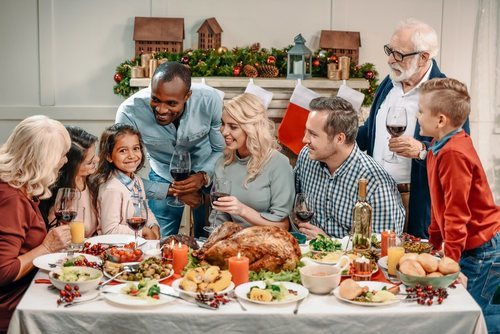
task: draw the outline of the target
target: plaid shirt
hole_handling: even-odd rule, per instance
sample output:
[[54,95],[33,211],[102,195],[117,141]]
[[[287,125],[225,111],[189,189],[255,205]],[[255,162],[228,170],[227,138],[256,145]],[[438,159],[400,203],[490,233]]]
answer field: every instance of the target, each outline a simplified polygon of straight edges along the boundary
[[364,153],[355,145],[353,151],[340,167],[331,175],[325,163],[309,159],[309,147],[304,147],[299,154],[295,168],[295,176],[296,192],[308,193],[314,213],[311,223],[317,226],[331,236],[342,238],[351,232],[353,208],[358,199],[358,182],[361,177],[368,179],[367,194],[367,201],[372,207],[372,233],[379,233],[384,230],[395,230],[398,235],[403,232],[405,213],[397,185],[388,173],[372,158]]

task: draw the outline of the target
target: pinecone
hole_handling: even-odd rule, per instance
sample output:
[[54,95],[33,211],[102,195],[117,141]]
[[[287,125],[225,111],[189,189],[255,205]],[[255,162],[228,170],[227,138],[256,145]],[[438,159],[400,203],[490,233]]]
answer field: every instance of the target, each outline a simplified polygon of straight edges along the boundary
[[279,70],[276,66],[272,65],[261,65],[259,69],[259,74],[261,77],[268,78],[273,78],[278,76],[279,74]]
[[254,78],[258,76],[258,72],[256,68],[254,66],[250,65],[246,65],[243,67],[243,71],[246,77],[249,77]]
[[260,43],[258,42],[254,43],[250,46],[249,50],[250,48],[250,51],[255,52],[259,51],[260,49]]

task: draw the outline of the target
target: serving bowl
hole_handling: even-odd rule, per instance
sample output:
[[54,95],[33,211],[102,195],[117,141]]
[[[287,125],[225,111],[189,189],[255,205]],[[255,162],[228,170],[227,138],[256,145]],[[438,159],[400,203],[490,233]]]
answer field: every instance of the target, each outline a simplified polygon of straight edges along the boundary
[[111,247],[106,250],[105,253],[107,259],[112,262],[120,263],[139,262],[143,258],[143,254],[142,250],[138,249]]
[[71,267],[66,267],[58,268],[50,272],[49,273],[49,278],[51,282],[54,286],[60,290],[64,289],[67,284],[73,288],[77,285],[81,293],[95,289],[96,289],[103,276],[103,274],[100,270],[89,267],[84,267],[75,266]]
[[299,269],[301,278],[302,285],[306,288],[312,293],[317,294],[328,294],[339,285],[341,278],[342,272],[346,267],[346,265],[342,266],[338,265],[333,266],[329,265],[307,265]]
[[397,274],[398,278],[400,279],[402,283],[409,287],[413,287],[417,284],[424,286],[431,285],[435,288],[446,288],[455,281],[458,277],[460,272],[455,273],[446,275],[439,277],[421,277],[409,275],[403,273],[399,271],[399,267],[398,265]]

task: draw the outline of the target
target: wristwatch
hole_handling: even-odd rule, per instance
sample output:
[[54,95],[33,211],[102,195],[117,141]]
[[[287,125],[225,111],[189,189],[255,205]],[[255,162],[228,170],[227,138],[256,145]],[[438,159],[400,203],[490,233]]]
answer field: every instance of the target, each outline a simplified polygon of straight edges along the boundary
[[208,186],[210,184],[211,180],[208,174],[204,171],[201,171],[198,173],[202,174],[204,181],[204,186]]
[[421,160],[425,160],[426,158],[427,152],[427,148],[423,142],[422,144],[423,148],[422,149],[418,154],[418,159]]

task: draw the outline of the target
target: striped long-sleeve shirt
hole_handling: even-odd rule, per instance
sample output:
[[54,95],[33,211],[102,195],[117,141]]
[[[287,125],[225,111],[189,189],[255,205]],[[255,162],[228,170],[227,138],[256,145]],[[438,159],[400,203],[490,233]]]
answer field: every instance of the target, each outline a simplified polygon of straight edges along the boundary
[[352,209],[358,198],[358,182],[360,178],[366,178],[368,182],[366,201],[372,206],[373,211],[372,216],[373,222],[372,231],[377,234],[384,230],[395,230],[398,235],[403,232],[405,213],[396,182],[392,178],[374,159],[364,153],[356,145],[346,161],[331,175],[326,164],[319,161],[311,160],[309,156],[309,149],[305,146],[300,153],[295,168],[295,175],[296,193],[306,193],[310,199],[314,215],[311,223],[325,231],[328,235],[340,238],[350,234],[352,225]]

